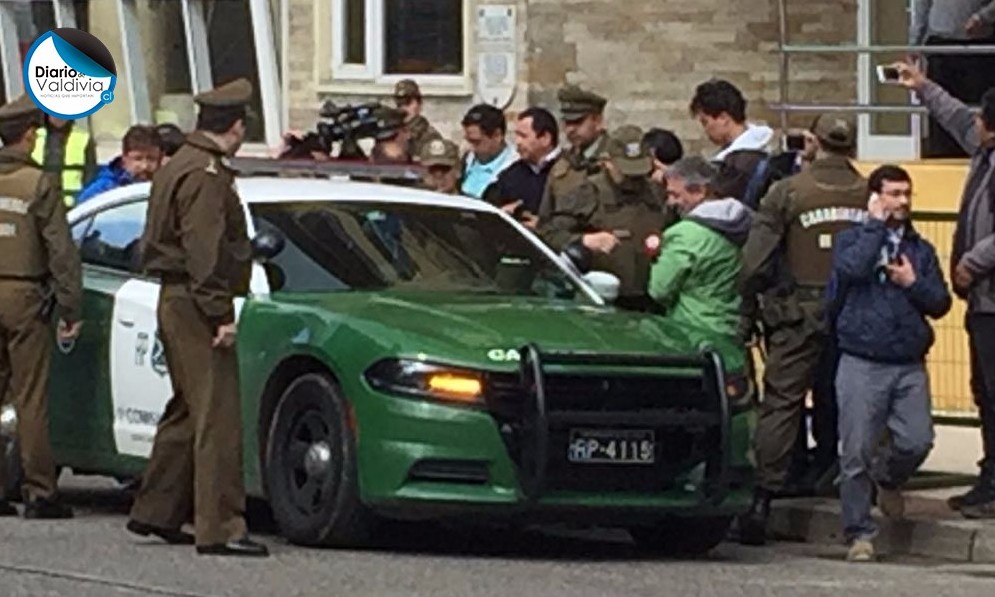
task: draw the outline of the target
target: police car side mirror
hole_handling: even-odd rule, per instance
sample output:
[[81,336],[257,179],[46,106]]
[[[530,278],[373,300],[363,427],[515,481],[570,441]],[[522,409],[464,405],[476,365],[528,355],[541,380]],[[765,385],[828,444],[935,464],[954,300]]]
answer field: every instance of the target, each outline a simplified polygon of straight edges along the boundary
[[599,271],[587,272],[582,279],[594,290],[596,294],[608,303],[613,303],[618,297],[620,286],[620,279],[611,273]]
[[261,231],[251,240],[252,254],[254,259],[262,261],[266,261],[272,259],[282,252],[285,246],[285,240],[282,235],[274,231]]

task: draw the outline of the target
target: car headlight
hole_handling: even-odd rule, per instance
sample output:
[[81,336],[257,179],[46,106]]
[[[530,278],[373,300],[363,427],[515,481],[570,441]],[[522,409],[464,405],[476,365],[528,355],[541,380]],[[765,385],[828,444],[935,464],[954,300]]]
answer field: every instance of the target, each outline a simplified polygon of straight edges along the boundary
[[418,397],[471,405],[483,404],[484,388],[484,376],[482,372],[445,365],[402,359],[388,359],[376,363],[366,371],[365,378],[372,387],[385,392],[411,397]]

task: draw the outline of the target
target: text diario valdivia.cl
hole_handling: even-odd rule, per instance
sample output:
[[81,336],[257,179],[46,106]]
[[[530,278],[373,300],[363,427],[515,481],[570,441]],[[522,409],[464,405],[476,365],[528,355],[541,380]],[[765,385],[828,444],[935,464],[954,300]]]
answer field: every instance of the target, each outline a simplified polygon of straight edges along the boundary
[[37,87],[43,91],[56,92],[101,92],[105,90],[105,81],[88,77],[69,67],[61,67],[55,68],[43,66],[35,66],[34,71]]

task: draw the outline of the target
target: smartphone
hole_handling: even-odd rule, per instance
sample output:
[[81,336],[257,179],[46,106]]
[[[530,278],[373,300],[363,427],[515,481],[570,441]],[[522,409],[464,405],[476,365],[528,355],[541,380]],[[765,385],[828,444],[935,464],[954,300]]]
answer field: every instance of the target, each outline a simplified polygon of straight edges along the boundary
[[805,148],[805,137],[801,134],[788,134],[785,139],[786,149],[789,151],[803,151]]
[[897,68],[889,66],[878,65],[877,70],[878,78],[881,83],[898,83],[900,80],[900,74]]

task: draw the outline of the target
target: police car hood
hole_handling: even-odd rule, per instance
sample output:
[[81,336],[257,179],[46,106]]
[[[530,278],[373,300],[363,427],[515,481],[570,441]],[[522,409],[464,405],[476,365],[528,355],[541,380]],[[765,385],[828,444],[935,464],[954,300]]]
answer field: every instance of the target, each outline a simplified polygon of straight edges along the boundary
[[738,200],[730,198],[705,201],[689,212],[684,218],[698,223],[722,235],[737,246],[743,246],[747,239],[752,221],[752,211]]
[[423,293],[391,291],[372,293],[339,293],[304,300],[326,311],[324,319],[331,346],[348,346],[358,354],[366,348],[375,349],[374,360],[388,356],[423,354],[428,358],[478,366],[492,364],[489,354],[496,349],[511,350],[533,343],[546,350],[591,351],[605,353],[693,355],[704,344],[710,344],[720,351],[731,370],[742,366],[742,348],[711,330],[690,328],[672,323],[663,318],[606,307],[537,297],[487,296],[452,293]]
[[719,161],[724,160],[726,156],[736,151],[745,150],[761,150],[765,151],[769,149],[774,137],[774,130],[768,126],[762,125],[748,124],[747,129],[728,146],[715,155],[714,160]]

